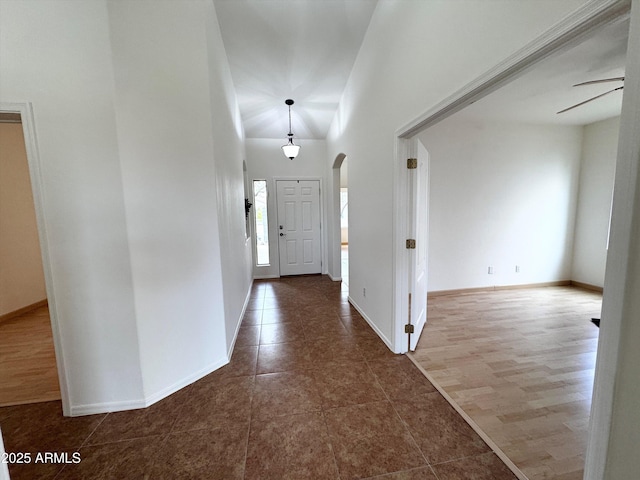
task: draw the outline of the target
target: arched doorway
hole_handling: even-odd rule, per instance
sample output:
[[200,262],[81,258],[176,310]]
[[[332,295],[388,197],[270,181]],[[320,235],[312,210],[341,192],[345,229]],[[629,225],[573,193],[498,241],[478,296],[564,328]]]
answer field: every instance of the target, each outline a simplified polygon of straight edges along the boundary
[[348,259],[348,181],[347,155],[341,153],[336,158],[333,165],[333,184],[334,188],[333,193],[333,234],[330,245],[333,261],[333,275],[334,280],[341,280],[345,288],[348,289],[349,266]]

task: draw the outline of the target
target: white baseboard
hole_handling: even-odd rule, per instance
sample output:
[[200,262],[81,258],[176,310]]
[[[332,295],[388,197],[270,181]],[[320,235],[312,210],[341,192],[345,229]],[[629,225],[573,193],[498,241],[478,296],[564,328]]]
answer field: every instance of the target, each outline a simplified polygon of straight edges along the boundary
[[251,295],[252,288],[253,284],[253,279],[252,279],[241,311],[240,316],[236,325],[236,329],[235,330],[233,339],[228,349],[228,358],[231,359],[231,358],[239,332],[239,330],[242,324],[242,321],[246,312]]
[[393,349],[393,343],[388,339],[386,337],[364,312],[357,304],[350,295],[348,298],[349,302],[358,312],[371,327],[381,339],[393,353],[397,353]]
[[229,357],[224,357],[217,360],[195,373],[190,375],[168,387],[160,391],[145,397],[145,403],[144,407],[150,406],[189,385],[197,381],[225,365],[229,363]]
[[148,395],[141,399],[115,402],[108,402],[80,405],[72,405],[70,409],[70,416],[74,417],[111,412],[139,409],[148,407],[198,380],[229,363],[229,359],[226,356],[213,362],[200,370],[161,390],[152,394]]
[[[147,395],[142,399],[118,402],[110,402],[71,406],[70,413],[71,417],[111,412],[130,410],[144,408],[148,407],[167,397],[185,387],[199,380],[207,375],[229,363],[236,342],[240,327],[250,299],[252,281],[250,287],[247,293],[241,313],[237,323],[232,342],[225,357],[218,359],[207,366],[171,385],[157,392]],[[4,480],[1,476],[0,480]]]
[[142,399],[113,402],[104,402],[92,404],[76,405],[70,405],[70,416],[73,417],[105,413],[111,412],[131,410],[143,408],[147,406],[145,399],[141,398]]
[[502,285],[498,285],[479,287],[464,288],[460,289],[429,291],[427,294],[428,298],[433,297],[449,295],[458,295],[472,293],[479,293],[506,290],[537,288],[551,287],[556,286],[569,286],[573,283],[569,280],[558,280],[560,281],[555,281],[532,283],[522,284]]

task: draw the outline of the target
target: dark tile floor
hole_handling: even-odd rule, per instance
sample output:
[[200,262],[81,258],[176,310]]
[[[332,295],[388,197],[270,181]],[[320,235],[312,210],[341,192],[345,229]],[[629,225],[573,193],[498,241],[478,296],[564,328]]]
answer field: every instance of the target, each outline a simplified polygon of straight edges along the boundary
[[7,452],[42,452],[79,453],[82,460],[78,463],[10,465],[11,480],[66,479],[341,479],[372,478],[394,480],[515,479],[513,475],[405,356],[394,356],[348,303],[344,289],[323,275],[255,282],[232,359],[228,365],[147,409],[73,418],[62,418],[60,401],[0,408],[0,422]]

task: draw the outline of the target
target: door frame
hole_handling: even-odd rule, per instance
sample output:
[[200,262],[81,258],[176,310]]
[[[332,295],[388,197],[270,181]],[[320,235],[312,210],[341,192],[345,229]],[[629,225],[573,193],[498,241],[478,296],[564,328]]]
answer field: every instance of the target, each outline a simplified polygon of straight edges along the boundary
[[408,221],[408,181],[405,173],[406,161],[414,152],[412,137],[504,86],[544,59],[570,49],[602,27],[619,21],[629,16],[630,4],[629,0],[593,0],[560,21],[540,36],[498,64],[422,114],[395,131],[393,187],[394,216],[392,245],[393,249],[393,307],[394,323],[392,343],[394,353],[405,353],[404,324],[407,318],[408,273],[407,273],[409,257],[406,253],[405,244]]
[[406,247],[406,241],[410,226],[410,209],[409,200],[411,196],[409,192],[411,184],[407,168],[407,159],[417,157],[417,139],[404,137],[396,134],[395,148],[394,191],[395,212],[394,221],[393,249],[395,254],[393,259],[394,293],[393,309],[395,316],[392,341],[394,348],[394,353],[406,353],[408,349],[404,327],[410,314],[408,298],[411,289],[409,275],[413,269],[410,264],[412,257]]
[[[408,280],[406,255],[404,251],[404,239],[408,217],[406,187],[406,176],[402,174],[403,160],[409,156],[411,137],[468,106],[510,82],[542,60],[572,48],[600,28],[631,16],[632,27],[640,25],[640,1],[634,0],[632,13],[631,0],[594,0],[588,2],[521,49],[432,108],[397,130],[395,134],[394,171],[394,222],[393,247],[394,255],[393,274],[394,280],[393,307],[395,328],[394,351],[403,354],[401,329],[406,317],[403,313]],[[607,270],[603,300],[603,317],[607,318],[600,331],[588,442],[585,463],[585,479],[604,479],[608,458],[619,351],[626,303],[637,306],[640,302],[634,298],[631,292],[626,293],[628,263],[639,258],[633,251],[633,211],[627,207],[633,205],[636,191],[640,191],[640,177],[617,173],[613,216],[620,221],[612,223],[611,236],[612,246],[607,256]],[[631,174],[638,166],[637,153],[640,149],[640,139],[634,133],[640,124],[640,117],[636,112],[640,111],[640,60],[628,54],[626,79],[618,154],[617,167],[621,165]],[[611,254],[616,245],[620,250]]]
[[274,192],[273,199],[270,203],[274,210],[276,222],[273,223],[269,233],[273,234],[273,238],[278,238],[278,243],[275,250],[277,254],[278,262],[278,277],[280,277],[280,251],[279,247],[278,216],[277,182],[280,181],[293,181],[297,180],[306,181],[319,181],[319,196],[320,218],[320,234],[321,274],[327,274],[327,267],[326,263],[327,253],[326,228],[323,227],[327,224],[327,218],[325,217],[324,198],[323,194],[324,188],[322,177],[310,176],[276,176],[271,178],[272,191]]
[[410,315],[409,303],[408,299],[411,289],[410,272],[416,271],[410,263],[414,258],[406,247],[406,242],[411,226],[410,215],[412,210],[409,203],[415,192],[409,192],[413,185],[407,167],[407,158],[417,158],[418,152],[418,140],[416,136],[406,137],[401,136],[396,133],[395,143],[394,186],[394,198],[395,212],[393,229],[393,249],[394,253],[392,267],[394,282],[393,302],[394,324],[392,331],[392,343],[394,353],[404,354],[408,352],[407,335],[403,329]]
[[47,212],[43,184],[41,162],[38,148],[32,104],[28,102],[24,103],[17,103],[1,102],[0,111],[11,113],[19,113],[21,117],[24,140],[34,202],[38,235],[39,239],[50,318],[60,388],[63,413],[66,417],[70,415],[69,391],[65,365],[61,331],[60,331],[55,298],[55,291],[50,256],[50,247],[46,225]]
[[338,153],[335,158],[332,165],[329,179],[333,188],[329,195],[328,199],[329,205],[328,209],[331,213],[331,225],[326,224],[332,228],[327,228],[327,241],[328,245],[327,254],[327,272],[332,281],[341,281],[343,275],[341,261],[341,243],[340,194],[341,190],[340,181],[342,168],[347,155],[343,153]]

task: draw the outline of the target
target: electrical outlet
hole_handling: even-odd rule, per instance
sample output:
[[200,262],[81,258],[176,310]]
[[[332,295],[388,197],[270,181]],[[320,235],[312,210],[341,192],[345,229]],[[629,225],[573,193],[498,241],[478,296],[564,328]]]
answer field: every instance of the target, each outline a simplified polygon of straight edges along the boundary
[[366,288],[363,288],[363,297],[366,297]]
[[494,274],[494,268],[493,266],[489,266],[488,269],[488,274]]
[[516,273],[520,273],[520,266],[518,265],[515,266],[515,271]]

